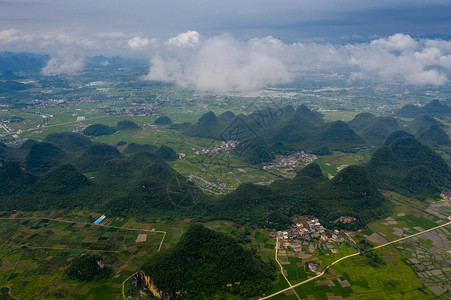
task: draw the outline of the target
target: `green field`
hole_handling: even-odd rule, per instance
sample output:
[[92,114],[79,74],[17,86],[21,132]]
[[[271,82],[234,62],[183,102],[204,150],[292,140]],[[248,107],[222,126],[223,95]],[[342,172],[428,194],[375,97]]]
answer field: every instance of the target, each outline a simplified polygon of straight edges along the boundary
[[[140,265],[157,252],[162,237],[162,233],[118,228],[71,221],[56,221],[40,218],[21,217],[24,219],[0,219],[0,285],[12,287],[14,296],[23,299],[34,299],[46,297],[55,298],[72,298],[107,299],[120,297],[122,281],[131,274],[137,271]],[[74,258],[87,253],[101,254],[106,264],[113,266],[115,273],[113,278],[100,282],[80,284],[63,280],[62,273]],[[146,242],[135,242],[139,234],[146,234]],[[113,220],[111,224],[122,225],[127,221]]]
[[401,229],[408,228],[409,234],[420,232],[413,227],[420,227],[424,229],[428,229],[436,226],[440,224],[440,219],[425,212],[422,210],[432,201],[421,201],[403,196],[394,192],[387,191],[383,191],[384,195],[394,204],[393,211],[391,216],[394,224],[389,224],[386,219],[370,222],[367,227],[372,231],[364,232],[365,234],[375,232],[382,235],[388,241],[399,239],[402,236],[394,234],[397,228]]

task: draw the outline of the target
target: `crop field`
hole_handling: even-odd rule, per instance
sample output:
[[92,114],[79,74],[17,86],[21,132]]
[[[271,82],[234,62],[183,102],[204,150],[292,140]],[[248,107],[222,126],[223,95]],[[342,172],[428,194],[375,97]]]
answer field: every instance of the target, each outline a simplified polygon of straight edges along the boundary
[[[388,247],[378,250],[378,252],[387,264],[376,267],[370,267],[361,256],[354,257],[345,261],[341,262],[328,270],[325,275],[318,279],[307,283],[295,288],[298,295],[303,299],[330,299],[336,297],[356,297],[359,299],[434,299],[433,294],[424,287],[411,268],[401,260],[401,254],[395,247]],[[271,299],[297,299],[291,292],[287,292],[276,296]],[[293,268],[288,267],[288,278],[294,278]],[[299,271],[305,268],[297,268],[297,276],[299,276]],[[282,289],[280,282],[278,289]],[[274,288],[271,292],[275,292]]]
[[353,118],[359,113],[354,111],[332,110],[333,111],[328,111],[322,112],[322,113],[327,121],[335,121],[340,120],[346,122],[347,122],[353,119]]
[[384,195],[392,202],[394,206],[392,215],[390,217],[380,220],[368,224],[369,231],[361,233],[368,237],[374,234],[381,236],[384,240],[389,241],[395,240],[407,235],[416,233],[439,225],[444,221],[425,212],[424,209],[429,205],[430,201],[422,201],[410,198],[408,198],[394,192],[384,191]]
[[[20,219],[0,219],[0,285],[10,287],[13,295],[22,299],[38,299],[46,297],[52,298],[103,299],[121,298],[122,282],[130,275],[138,270],[140,266],[151,256],[157,252],[162,238],[162,234],[148,230],[143,232],[138,229],[123,229],[119,227],[125,224],[128,220],[120,219],[110,220],[110,224],[115,227],[95,225],[88,223],[65,221],[58,221],[42,218],[32,218],[24,217]],[[75,257],[93,252],[102,256],[106,264],[111,265],[115,272],[113,278],[99,282],[79,284],[75,282],[63,280],[62,275],[65,269]],[[136,238],[141,234],[141,242]]]
[[362,165],[368,162],[370,158],[374,151],[373,147],[363,151],[359,151],[356,153],[345,153],[337,151],[330,155],[321,156],[317,159],[315,161],[320,167],[326,177],[330,174],[331,176],[335,176],[340,170],[346,166],[355,165]]
[[[378,299],[432,299],[433,297],[431,293],[425,290],[423,285],[418,278],[413,270],[405,263],[401,259],[401,253],[394,247],[389,246],[377,250],[384,260],[386,265],[376,267],[372,267],[363,261],[361,256],[354,257],[335,265],[328,273],[328,278],[338,278],[341,282],[340,286],[350,286],[346,289],[352,289],[353,294],[357,295],[359,299],[376,299],[376,294]],[[316,296],[322,296],[319,294],[314,294]],[[323,297],[318,299],[328,299]]]

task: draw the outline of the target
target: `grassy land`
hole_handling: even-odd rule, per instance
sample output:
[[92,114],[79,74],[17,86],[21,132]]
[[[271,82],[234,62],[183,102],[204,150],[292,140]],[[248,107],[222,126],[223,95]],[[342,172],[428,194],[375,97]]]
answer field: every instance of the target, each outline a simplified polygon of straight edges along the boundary
[[383,258],[387,265],[374,268],[369,266],[365,262],[360,256],[343,261],[333,267],[328,276],[330,278],[337,277],[341,280],[346,280],[350,283],[353,294],[357,295],[359,299],[433,299],[432,295],[424,289],[423,285],[419,280],[413,270],[401,260],[401,254],[395,247],[389,246],[376,250]]
[[345,153],[337,151],[330,155],[321,156],[315,161],[321,168],[325,177],[329,174],[334,176],[338,173],[340,169],[350,165],[360,165],[364,164],[368,162],[374,150],[372,147],[363,151],[359,151],[356,153]]
[[[137,230],[132,230],[81,223],[55,221],[47,219],[28,219],[27,214],[18,214],[14,217],[26,218],[20,219],[0,220],[0,286],[11,286],[14,295],[21,299],[58,298],[74,298],[107,299],[120,297],[122,281],[137,270],[141,264],[145,262],[147,258],[157,252],[162,237],[162,233],[155,233]],[[74,258],[87,253],[93,253],[100,254],[104,259],[106,264],[113,266],[115,273],[112,278],[99,282],[82,284],[63,280],[62,275],[65,269]],[[129,221],[124,219],[106,220],[113,226],[123,226]],[[139,234],[146,234],[146,242],[135,242]]]
[[369,231],[364,234],[370,235],[373,231],[383,236],[388,241],[398,239],[402,236],[396,232],[404,232],[403,235],[406,235],[419,232],[419,231],[413,227],[420,227],[424,229],[428,229],[437,226],[441,220],[421,210],[432,201],[422,201],[406,197],[391,191],[383,191],[383,194],[391,201],[394,206],[392,215],[393,221],[381,220],[375,221],[368,224]]

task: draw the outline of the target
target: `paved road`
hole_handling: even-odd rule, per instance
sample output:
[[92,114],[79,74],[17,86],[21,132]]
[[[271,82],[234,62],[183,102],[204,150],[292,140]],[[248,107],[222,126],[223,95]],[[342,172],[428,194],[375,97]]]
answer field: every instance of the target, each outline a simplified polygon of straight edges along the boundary
[[71,124],[80,123],[96,119],[105,118],[109,116],[97,116],[99,117],[95,117],[83,120],[84,121],[72,121],[63,123],[48,125],[43,125],[42,128],[34,128],[24,129],[22,130],[23,132],[28,131],[30,131],[42,129],[46,128],[51,127],[61,126]]
[[[358,252],[341,258],[327,266],[321,273],[314,277],[308,279],[304,281],[297,284],[293,285],[288,288],[279,291],[268,296],[267,296],[260,298],[260,300],[272,298],[272,297],[288,291],[306,283],[316,279],[322,276],[330,267],[343,260],[356,256],[360,254],[360,252]],[[397,240],[381,245],[375,247],[367,251],[372,251],[401,241],[420,235],[424,233],[429,232],[448,225],[451,225],[451,221],[447,223],[443,224],[432,228],[412,235],[407,237],[401,238]]]
[[379,248],[384,247],[391,244],[399,242],[403,240],[411,238],[422,234],[428,232],[432,231],[437,229],[451,224],[451,220],[450,222],[434,227],[430,229],[419,232],[420,233],[413,234],[409,236],[402,238],[399,239],[391,242],[389,242],[385,244],[377,246],[371,249],[372,250],[378,249]]

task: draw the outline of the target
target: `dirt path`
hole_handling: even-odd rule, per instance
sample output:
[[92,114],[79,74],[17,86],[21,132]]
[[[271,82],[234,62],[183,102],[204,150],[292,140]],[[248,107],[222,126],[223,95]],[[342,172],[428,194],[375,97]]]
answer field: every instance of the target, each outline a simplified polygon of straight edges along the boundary
[[[306,283],[316,279],[322,276],[329,268],[343,260],[356,256],[360,254],[360,250],[358,253],[356,253],[346,256],[335,261],[326,267],[321,273],[316,276],[299,283],[294,285],[290,285],[290,287],[284,289],[265,297],[260,298],[260,300],[272,298],[272,297],[280,294],[295,288]],[[369,251],[375,250],[395,243],[420,235],[424,233],[429,232],[448,225],[451,225],[451,221],[447,223],[443,224],[432,228],[412,235],[407,237],[401,238],[397,240],[381,245],[380,245],[368,250]]]
[[[120,227],[116,226],[112,226],[99,224],[96,224],[85,222],[72,221],[60,219],[56,219],[41,217],[23,217],[15,218],[11,217],[7,218],[1,217],[0,220],[44,220],[42,219],[48,220],[67,223],[73,223],[87,225],[96,226],[100,226],[110,228],[117,228],[123,230],[137,231],[144,232],[156,233],[160,233],[164,234],[159,245],[158,252],[160,251],[164,241],[167,232],[147,229],[129,228]],[[135,272],[122,282],[122,295],[124,300],[126,300],[125,293],[125,282],[135,275],[138,272]],[[15,299],[19,299],[12,296],[9,291],[9,295]]]
[[286,289],[288,290],[292,289],[292,290],[299,300],[301,300],[301,299],[293,287],[293,286],[287,278],[284,273],[284,271],[283,267],[279,261],[278,258],[278,244],[279,238],[278,236],[276,240],[275,253],[275,259],[279,266],[281,271],[282,276],[283,276],[290,287],[290,288]]

